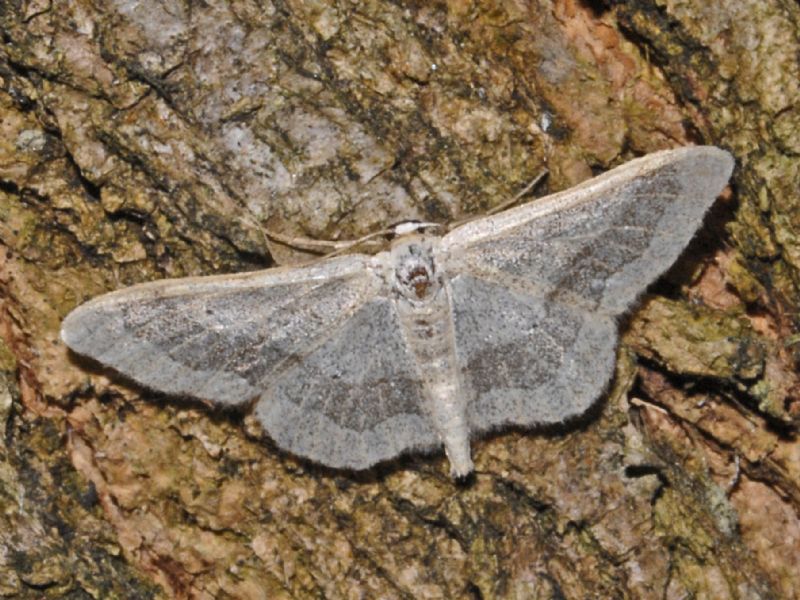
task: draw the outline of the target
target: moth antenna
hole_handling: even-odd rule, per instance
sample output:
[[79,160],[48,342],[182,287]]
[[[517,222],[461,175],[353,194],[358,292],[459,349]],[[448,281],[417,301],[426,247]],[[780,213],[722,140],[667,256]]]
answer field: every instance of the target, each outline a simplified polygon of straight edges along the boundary
[[489,210],[485,214],[472,216],[462,219],[450,224],[449,228],[450,230],[476,219],[487,217],[504,211],[518,203],[524,197],[528,194],[549,174],[549,170],[545,168],[539,173],[520,191],[512,197]]
[[[325,258],[336,256],[345,252],[350,249],[373,241],[375,238],[385,236],[392,233],[392,229],[383,229],[378,231],[370,233],[355,240],[350,240],[345,242],[341,242],[341,246],[336,248],[332,251],[324,255]],[[378,245],[383,246],[383,243]]]
[[549,173],[549,169],[545,168],[534,177],[523,189],[508,200],[507,200],[487,211],[487,216],[501,212],[515,205],[524,197],[532,191]]

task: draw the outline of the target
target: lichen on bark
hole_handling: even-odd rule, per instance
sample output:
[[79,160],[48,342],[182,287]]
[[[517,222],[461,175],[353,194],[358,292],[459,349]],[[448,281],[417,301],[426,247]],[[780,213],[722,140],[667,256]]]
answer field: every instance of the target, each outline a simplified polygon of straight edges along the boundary
[[[267,2],[50,2],[9,0],[0,9],[0,337],[0,597],[216,597],[754,598],[799,597],[800,507],[796,333],[800,268],[798,241],[799,6],[784,0],[725,1],[337,2],[290,0]],[[502,431],[475,444],[477,475],[467,486],[450,481],[442,455],[407,457],[366,474],[333,473],[284,455],[246,417],[170,401],[132,387],[68,354],[58,339],[59,322],[76,304],[105,291],[151,279],[252,269],[299,259],[292,249],[269,238],[268,232],[319,239],[351,239],[405,219],[455,221],[503,203],[547,167],[549,176],[537,193],[560,190],[641,153],[688,143],[713,143],[732,150],[738,161],[732,184],[679,264],[655,285],[626,321],[615,383],[587,418],[555,432]]]

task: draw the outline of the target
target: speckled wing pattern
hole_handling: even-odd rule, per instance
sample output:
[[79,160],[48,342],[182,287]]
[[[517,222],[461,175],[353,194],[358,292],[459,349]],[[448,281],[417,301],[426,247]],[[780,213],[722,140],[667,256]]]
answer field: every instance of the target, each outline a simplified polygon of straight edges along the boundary
[[70,313],[62,325],[62,337],[70,348],[118,371],[152,389],[232,406],[259,397],[256,413],[272,437],[286,450],[334,467],[364,468],[411,447],[432,447],[438,440],[421,412],[420,383],[404,344],[393,307],[385,297],[385,284],[367,265],[368,257],[352,255],[301,268],[273,269],[247,274],[168,280],[143,284],[101,296]]
[[697,230],[704,215],[730,177],[734,162],[728,153],[713,147],[692,147],[652,154],[628,163],[570,190],[467,224],[452,231],[441,240],[451,287],[457,350],[469,393],[467,414],[471,429],[479,431],[509,423],[525,425],[559,422],[582,413],[596,400],[612,375],[617,341],[616,317],[623,313],[641,292],[675,261]]
[[278,445],[330,466],[362,469],[396,456],[409,449],[428,449],[441,443],[424,408],[423,391],[414,359],[403,340],[394,304],[390,299],[378,296],[358,309],[334,335],[329,335],[306,357],[270,384],[256,408],[256,414]]
[[391,250],[374,256],[348,255],[297,268],[282,268],[245,274],[158,281],[107,294],[78,307],[62,323],[62,338],[70,348],[113,368],[149,388],[232,406],[258,398],[254,413],[280,447],[331,467],[362,469],[413,448],[426,449],[444,443],[457,477],[470,471],[469,434],[508,424],[557,423],[584,412],[599,396],[612,374],[617,337],[616,319],[681,253],[730,175],[734,163],[729,153],[708,146],[655,153],[631,162],[565,192],[459,226],[442,238],[413,232],[395,242]]

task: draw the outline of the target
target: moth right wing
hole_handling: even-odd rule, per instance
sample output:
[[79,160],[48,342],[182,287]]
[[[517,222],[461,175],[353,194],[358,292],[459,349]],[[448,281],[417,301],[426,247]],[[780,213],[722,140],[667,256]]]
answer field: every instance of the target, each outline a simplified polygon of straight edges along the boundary
[[700,225],[703,215],[727,182],[734,164],[729,153],[709,146],[660,152],[633,161],[570,190],[458,227],[442,238],[442,254],[451,287],[456,346],[465,380],[472,392],[467,414],[472,427],[478,430],[511,423],[525,425],[558,422],[583,413],[602,392],[612,374],[618,333],[615,320],[655,278],[673,263]]
[[510,424],[527,426],[562,422],[585,412],[607,385],[613,372],[618,332],[614,319],[606,315],[592,314],[568,304],[555,303],[503,284],[462,273],[451,281],[451,292],[456,348],[467,396],[467,420],[472,431],[483,431]]
[[486,279],[519,285],[539,295],[583,307],[591,311],[614,315],[624,312],[649,284],[673,264],[698,229],[704,215],[728,181],[734,165],[731,154],[718,148],[700,146],[657,152],[632,161],[568,190],[517,207],[489,217],[474,220],[451,231],[442,239],[442,249],[452,273],[468,272]]
[[68,315],[62,325],[62,338],[70,348],[116,370],[147,387],[171,394],[185,395],[223,404],[236,404],[258,397],[272,378],[300,362],[323,337],[340,327],[379,292],[383,281],[368,267],[369,257],[353,255],[329,260],[299,268],[280,268],[242,274],[166,280],[142,284],[107,294],[83,304]]

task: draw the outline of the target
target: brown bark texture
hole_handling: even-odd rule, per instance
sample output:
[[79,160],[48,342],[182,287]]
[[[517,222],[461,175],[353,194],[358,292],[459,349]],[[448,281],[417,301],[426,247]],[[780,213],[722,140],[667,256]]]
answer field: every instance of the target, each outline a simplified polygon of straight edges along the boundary
[[[800,288],[800,7],[794,0],[452,0],[448,2],[313,0],[5,0],[0,6],[0,525],[0,598],[800,598],[800,403],[797,371]],[[648,292],[624,323],[615,382],[586,419],[553,432],[505,431],[473,443],[477,473],[464,484],[450,480],[444,455],[410,456],[361,474],[329,471],[277,450],[246,413],[226,413],[144,391],[67,352],[58,337],[60,320],[76,305],[103,292],[158,278],[243,271],[307,258],[264,232],[324,240],[355,238],[409,218],[448,222],[483,213],[517,193],[546,167],[549,176],[536,193],[561,190],[640,154],[690,143],[716,144],[732,151],[738,163],[730,186],[679,263]]]

